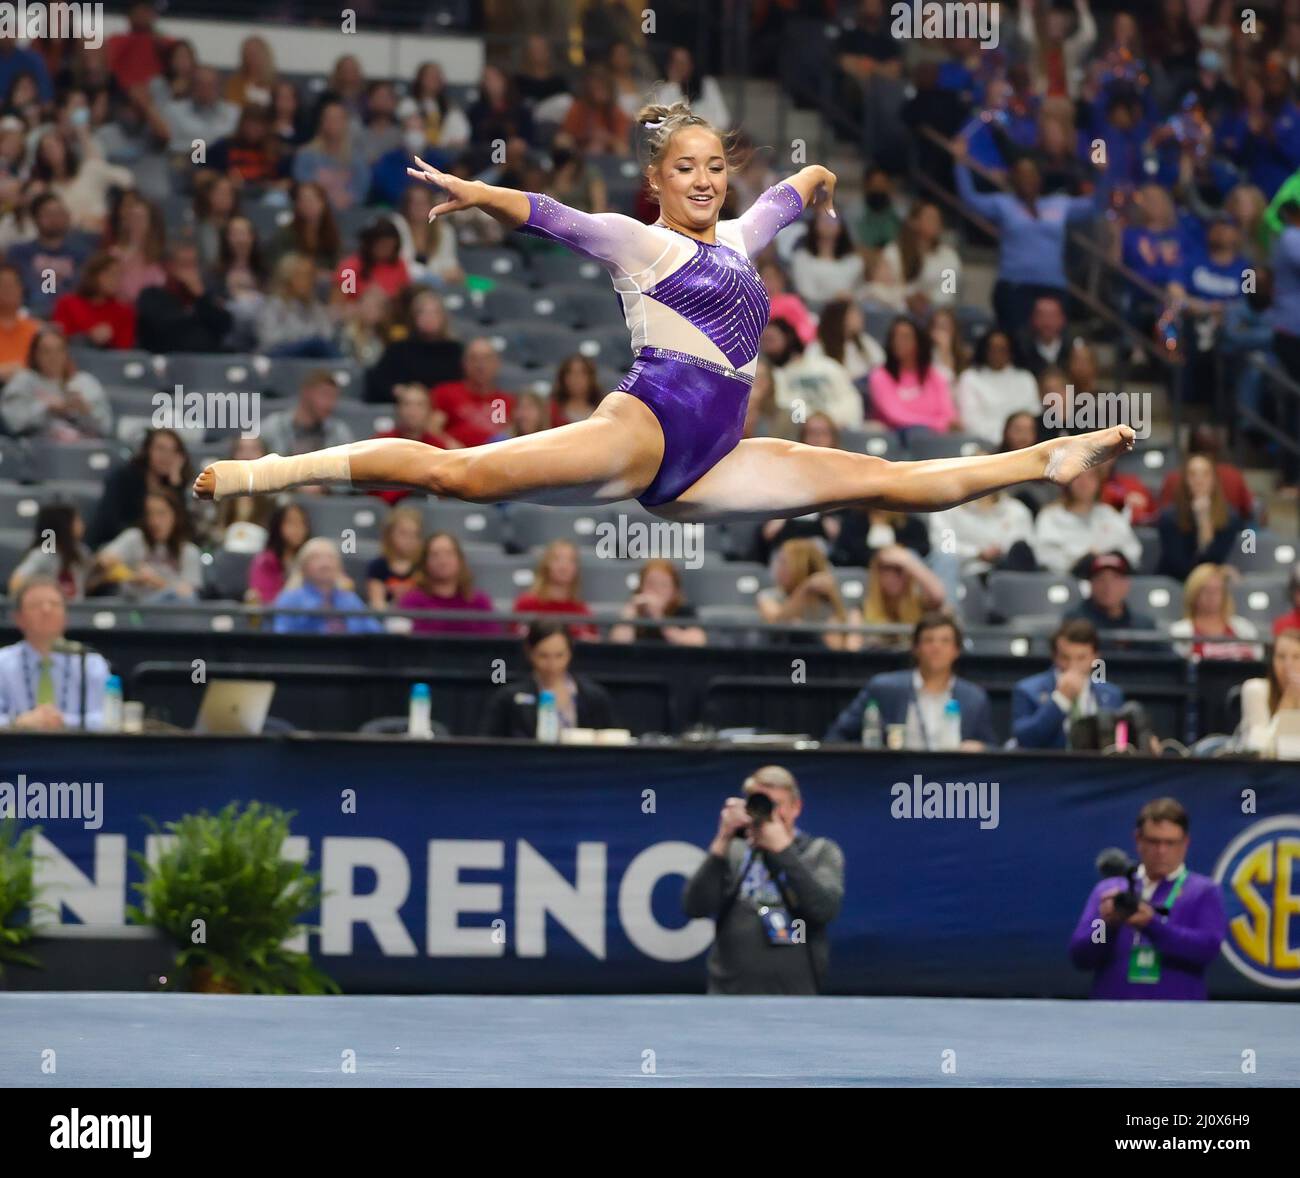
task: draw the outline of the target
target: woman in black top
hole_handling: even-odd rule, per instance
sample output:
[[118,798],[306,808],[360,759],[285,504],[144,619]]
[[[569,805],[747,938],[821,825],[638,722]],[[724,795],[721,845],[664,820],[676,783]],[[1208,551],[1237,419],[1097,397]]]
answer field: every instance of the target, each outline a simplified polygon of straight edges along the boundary
[[160,428],[148,430],[139,449],[129,462],[109,475],[86,541],[91,548],[97,549],[142,519],[146,494],[156,491],[168,492],[180,501],[186,511],[191,500],[188,489],[194,477],[193,467],[187,450],[180,436],[172,429]]
[[568,629],[562,624],[546,622],[530,626],[523,645],[532,671],[529,676],[518,682],[505,685],[491,698],[485,710],[480,732],[485,736],[536,739],[538,703],[542,690],[553,693],[560,728],[613,728],[611,700],[604,689],[590,679],[569,673],[573,650]]
[[442,382],[461,380],[463,344],[450,336],[448,318],[441,297],[426,288],[409,286],[402,297],[406,302],[406,312],[403,318],[406,335],[386,347],[379,360],[366,374],[365,401],[373,403],[392,403],[394,386],[415,382],[431,389]]

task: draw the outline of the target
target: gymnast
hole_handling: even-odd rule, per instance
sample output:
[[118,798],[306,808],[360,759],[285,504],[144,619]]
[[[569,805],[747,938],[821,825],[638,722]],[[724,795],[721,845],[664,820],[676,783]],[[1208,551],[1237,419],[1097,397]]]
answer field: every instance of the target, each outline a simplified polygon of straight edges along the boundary
[[788,517],[858,505],[897,511],[939,511],[1021,482],[1045,480],[1061,484],[1134,445],[1135,432],[1125,424],[1001,454],[903,462],[778,439],[741,437],[769,303],[751,259],[820,196],[832,216],[836,176],[814,164],[770,188],[739,219],[718,221],[727,190],[730,162],[719,132],[682,102],[644,107],[637,118],[649,139],[647,180],[662,212],[653,226],[619,214],[589,214],[568,208],[549,197],[457,178],[416,159],[407,173],[448,193],[429,218],[477,207],[511,229],[561,244],[601,264],[610,275],[631,333],[635,360],[627,375],[586,420],[494,443],[449,451],[406,439],[369,439],[301,455],[214,462],[195,479],[194,494],[201,499],[271,493],[306,485],[399,486],[475,503],[519,500],[554,505],[592,505],[634,498],[655,514],[670,521],[695,522]]

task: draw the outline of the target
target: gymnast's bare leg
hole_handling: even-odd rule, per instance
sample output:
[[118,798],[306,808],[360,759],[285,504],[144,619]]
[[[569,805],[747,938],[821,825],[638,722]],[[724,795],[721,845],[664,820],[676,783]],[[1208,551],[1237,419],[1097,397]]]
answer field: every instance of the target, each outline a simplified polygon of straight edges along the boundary
[[651,509],[661,517],[688,522],[716,522],[741,519],[766,520],[859,505],[904,512],[937,512],[1020,483],[1042,480],[1065,486],[1085,470],[1134,448],[1135,432],[1123,425],[1091,433],[1046,441],[1024,449],[997,454],[906,462],[889,462],[881,458],[776,439],[745,439],[674,501]]
[[[401,439],[374,439],[294,457],[267,456],[256,460],[216,462],[197,477],[193,493],[203,499],[280,491],[305,485],[397,486],[476,503],[518,501],[589,506],[636,497],[652,483],[663,455],[663,434],[653,413],[633,395],[611,392],[588,420],[510,440],[461,450],[444,450]],[[993,455],[894,463],[875,457],[774,439],[745,439],[674,501],[653,509],[664,518],[701,522],[797,515],[859,504],[900,511],[938,511],[1015,484],[1045,480],[1065,485],[1086,469],[1134,447],[1134,430],[1122,427],[1044,442],[1026,449]]]

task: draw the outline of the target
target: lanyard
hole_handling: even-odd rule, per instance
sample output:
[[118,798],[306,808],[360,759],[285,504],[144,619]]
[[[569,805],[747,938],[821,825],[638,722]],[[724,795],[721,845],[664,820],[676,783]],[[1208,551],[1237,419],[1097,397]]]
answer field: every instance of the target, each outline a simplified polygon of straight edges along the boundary
[[[932,751],[932,744],[925,720],[921,699],[922,692],[917,689],[915,678],[911,682],[911,702],[914,707],[918,726],[925,750]],[[951,681],[946,696],[949,700],[953,698]]]
[[[1171,913],[1175,902],[1189,873],[1184,863],[1174,878],[1174,885],[1163,906],[1167,913]],[[1142,930],[1135,930],[1133,944],[1138,945],[1142,943]],[[1148,902],[1154,895],[1159,886],[1158,882],[1151,892],[1149,898],[1145,893],[1145,885],[1143,889],[1143,899]]]

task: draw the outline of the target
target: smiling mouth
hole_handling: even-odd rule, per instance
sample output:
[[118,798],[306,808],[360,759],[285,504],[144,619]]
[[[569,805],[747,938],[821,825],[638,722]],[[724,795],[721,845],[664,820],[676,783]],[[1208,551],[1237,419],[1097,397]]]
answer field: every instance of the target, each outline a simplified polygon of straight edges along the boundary
[[703,205],[712,203],[714,198],[712,194],[695,194],[687,198],[690,202]]

